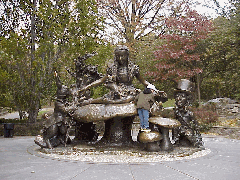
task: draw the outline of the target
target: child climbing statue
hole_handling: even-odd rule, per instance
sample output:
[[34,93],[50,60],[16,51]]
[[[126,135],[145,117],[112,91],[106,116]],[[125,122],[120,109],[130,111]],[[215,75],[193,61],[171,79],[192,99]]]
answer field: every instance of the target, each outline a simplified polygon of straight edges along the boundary
[[156,92],[158,91],[153,84],[149,84],[145,89],[136,96],[135,100],[137,107],[138,113],[140,120],[141,131],[151,131],[151,129],[149,127],[149,112],[151,107],[155,101],[154,96],[155,98],[154,94],[155,90]]

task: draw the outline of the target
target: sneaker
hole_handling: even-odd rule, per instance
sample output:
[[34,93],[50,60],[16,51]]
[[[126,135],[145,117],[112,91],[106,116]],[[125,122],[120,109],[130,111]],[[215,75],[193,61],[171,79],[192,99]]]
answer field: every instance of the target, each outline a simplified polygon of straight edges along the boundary
[[152,130],[148,128],[141,128],[141,131],[146,132],[150,132]]

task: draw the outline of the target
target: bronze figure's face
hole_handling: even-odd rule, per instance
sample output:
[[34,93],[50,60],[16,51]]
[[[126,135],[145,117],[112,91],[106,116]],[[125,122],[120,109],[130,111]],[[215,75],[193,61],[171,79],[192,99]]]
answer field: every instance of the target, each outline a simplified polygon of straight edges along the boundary
[[182,107],[186,105],[187,103],[187,97],[186,93],[177,93],[175,96],[175,101],[177,102],[175,102],[178,107]]
[[128,54],[125,50],[121,50],[121,51],[116,52],[116,56],[115,54],[116,60],[119,64],[120,65],[126,65],[128,62]]
[[126,65],[128,64],[128,60],[129,54],[127,47],[123,46],[119,46],[121,47],[117,47],[115,51],[115,55],[116,61],[117,61],[119,65]]

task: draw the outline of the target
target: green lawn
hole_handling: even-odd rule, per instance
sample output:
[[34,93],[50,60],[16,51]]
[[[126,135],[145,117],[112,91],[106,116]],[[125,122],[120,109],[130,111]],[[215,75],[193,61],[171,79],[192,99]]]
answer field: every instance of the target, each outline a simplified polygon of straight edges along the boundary
[[168,99],[168,102],[167,100],[164,104],[163,102],[163,107],[174,107],[175,105],[175,99]]

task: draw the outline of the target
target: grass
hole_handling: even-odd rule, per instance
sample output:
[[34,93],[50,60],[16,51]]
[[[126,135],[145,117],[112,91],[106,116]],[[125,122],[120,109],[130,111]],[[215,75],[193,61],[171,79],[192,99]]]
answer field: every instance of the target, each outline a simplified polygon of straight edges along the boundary
[[44,114],[48,114],[50,116],[53,112],[53,108],[48,110],[43,110],[39,111],[37,118],[40,119],[42,118]]
[[168,102],[167,100],[164,104],[163,102],[163,107],[174,107],[175,105],[175,99],[168,99]]

